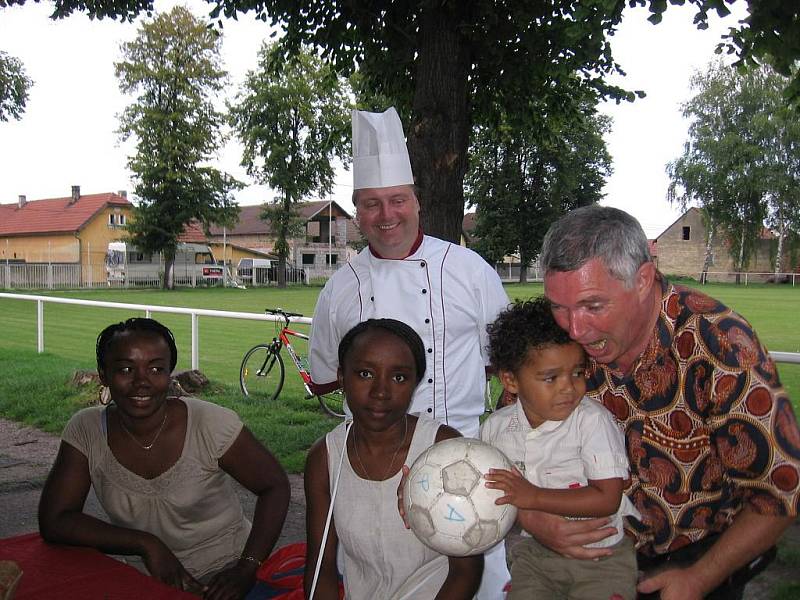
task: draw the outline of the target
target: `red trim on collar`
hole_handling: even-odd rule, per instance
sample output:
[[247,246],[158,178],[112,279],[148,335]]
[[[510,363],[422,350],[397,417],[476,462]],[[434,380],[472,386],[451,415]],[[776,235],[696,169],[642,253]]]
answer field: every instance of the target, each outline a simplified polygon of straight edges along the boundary
[[386,258],[382,256],[374,249],[372,245],[369,245],[369,249],[372,255],[378,259],[389,260],[402,260],[414,254],[418,250],[422,243],[424,235],[423,230],[419,228],[417,237],[406,256],[402,257],[398,259],[392,259]]

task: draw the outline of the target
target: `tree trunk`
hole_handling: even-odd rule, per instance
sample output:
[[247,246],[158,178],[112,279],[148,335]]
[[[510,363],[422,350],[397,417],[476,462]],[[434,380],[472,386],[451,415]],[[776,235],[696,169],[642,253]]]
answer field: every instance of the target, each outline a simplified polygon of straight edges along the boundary
[[707,238],[701,276],[701,283],[705,284],[707,281],[707,274],[712,261],[713,253],[714,228],[715,226],[713,218],[709,220],[707,232]]
[[786,227],[784,219],[781,218],[779,224],[779,232],[775,262],[774,279],[775,283],[779,283],[780,274],[782,273],[782,266],[783,250],[785,237]]
[[527,256],[520,253],[520,267],[519,284],[526,284],[528,281],[528,268],[530,261]]
[[281,253],[278,257],[277,278],[277,287],[282,289],[287,287],[286,276],[286,264],[287,262],[285,254]]
[[164,278],[162,284],[163,289],[174,290],[174,270],[175,254],[165,252],[164,255],[165,266],[164,273]]
[[447,3],[428,0],[422,10],[419,38],[419,53],[413,101],[413,118],[408,134],[408,144],[412,167],[420,191],[421,223],[426,233],[459,244],[464,210],[463,180],[467,167],[467,154],[471,124],[469,108],[468,77],[470,62],[468,46],[455,28],[456,21],[445,7]]
[[743,262],[744,257],[745,235],[745,225],[743,224],[741,233],[739,249],[738,262],[737,270],[736,275],[736,283],[738,286],[741,282],[741,273],[744,267]]

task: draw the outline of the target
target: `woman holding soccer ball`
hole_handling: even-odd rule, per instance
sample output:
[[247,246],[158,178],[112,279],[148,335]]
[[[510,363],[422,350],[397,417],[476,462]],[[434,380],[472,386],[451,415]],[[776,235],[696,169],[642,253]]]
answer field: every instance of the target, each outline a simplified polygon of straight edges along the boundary
[[316,442],[308,454],[305,470],[308,552],[305,575],[305,594],[310,599],[315,577],[315,568],[325,532],[327,515],[333,498],[333,510],[313,598],[313,600],[338,599],[337,551],[340,547],[345,597],[349,599],[382,598],[395,600],[416,598],[471,599],[479,587],[483,565],[483,556],[446,557],[423,545],[411,531],[406,529],[397,510],[397,488],[402,476],[401,469],[435,442],[459,436],[457,431],[427,418],[407,414],[414,390],[424,375],[426,362],[424,346],[418,335],[404,323],[391,319],[375,319],[359,323],[344,336],[338,348],[339,367],[338,380],[344,391],[353,417]]

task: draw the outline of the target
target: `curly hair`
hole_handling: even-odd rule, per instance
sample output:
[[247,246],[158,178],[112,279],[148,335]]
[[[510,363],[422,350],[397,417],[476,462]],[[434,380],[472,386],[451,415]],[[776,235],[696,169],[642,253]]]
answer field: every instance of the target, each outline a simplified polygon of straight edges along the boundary
[[487,326],[489,342],[487,346],[491,363],[496,370],[502,371],[517,372],[527,359],[530,350],[552,345],[563,345],[572,341],[567,332],[558,325],[552,315],[550,303],[544,296],[528,300],[519,300],[500,313],[495,321]]
[[408,347],[412,354],[415,365],[416,383],[421,382],[426,370],[426,359],[424,345],[419,335],[409,326],[405,323],[394,319],[383,318],[381,319],[369,319],[358,324],[348,331],[339,343],[338,350],[338,358],[340,367],[344,366],[346,358],[356,338],[367,331],[378,329],[386,331],[401,339]]
[[128,319],[123,322],[116,323],[108,326],[99,334],[96,343],[96,356],[98,372],[102,372],[105,367],[104,363],[106,354],[117,335],[127,332],[142,332],[160,336],[164,339],[170,351],[170,372],[174,369],[177,362],[177,348],[173,334],[166,326],[153,319],[136,317]]

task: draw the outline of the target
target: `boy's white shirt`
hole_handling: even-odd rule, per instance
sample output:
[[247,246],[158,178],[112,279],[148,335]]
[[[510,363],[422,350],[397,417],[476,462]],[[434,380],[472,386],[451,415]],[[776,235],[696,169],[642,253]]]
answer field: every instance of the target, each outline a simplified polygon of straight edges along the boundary
[[[613,415],[598,402],[584,397],[572,413],[564,421],[546,421],[534,429],[530,425],[519,401],[492,414],[481,426],[481,439],[501,450],[529,482],[540,487],[554,489],[565,489],[574,486],[586,486],[589,479],[628,478],[629,470],[624,437]],[[623,535],[623,517],[632,516],[640,520],[642,516],[624,493],[619,508],[611,518],[610,526],[617,528],[617,534],[586,547],[609,547],[619,542]]]

